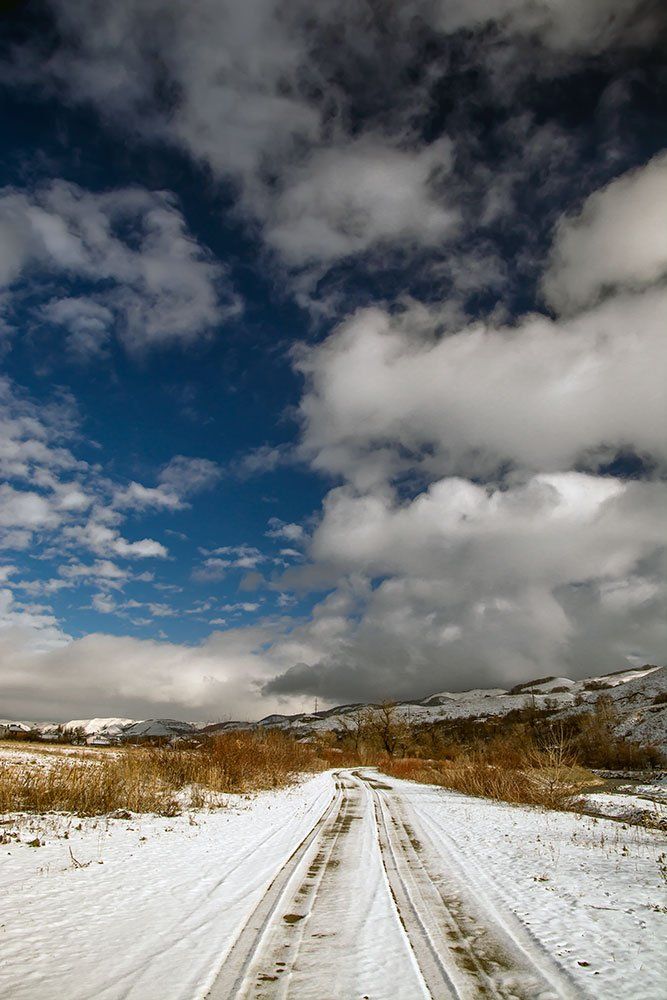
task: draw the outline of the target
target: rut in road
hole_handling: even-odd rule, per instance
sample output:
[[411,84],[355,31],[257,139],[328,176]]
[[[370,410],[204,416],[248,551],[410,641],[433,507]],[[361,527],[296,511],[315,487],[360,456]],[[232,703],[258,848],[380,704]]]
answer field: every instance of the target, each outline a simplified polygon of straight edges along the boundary
[[207,1000],[228,1000],[232,997],[251,995],[248,991],[250,970],[253,963],[262,952],[263,939],[268,935],[271,923],[290,883],[312,844],[316,843],[325,829],[339,818],[345,806],[342,782],[335,775],[335,794],[322,815],[276,875],[262,899],[242,929],[207,996]]
[[346,772],[338,778],[334,801],[318,826],[300,846],[275,879],[227,957],[208,996],[212,1000],[235,998],[265,1000],[292,997],[304,1000],[337,1000],[341,998],[371,996],[376,1000],[396,1000],[397,995],[415,999],[429,996],[388,891],[380,857],[375,822],[365,786]]
[[210,1000],[350,1000],[367,997],[376,1000],[417,1000],[420,996],[436,1000],[490,998],[497,1000],[569,1000],[576,995],[568,980],[536,943],[511,932],[496,915],[474,905],[464,887],[447,872],[447,859],[439,854],[395,791],[375,775],[361,770],[337,774],[334,797],[322,817],[276,876],[227,957],[208,996]]
[[[580,987],[576,991],[569,979],[532,937],[510,929],[513,922],[508,914],[504,920],[476,903],[460,878],[455,878],[447,859],[428,839],[423,829],[416,830],[415,818],[408,815],[399,795],[388,785],[358,770],[354,775],[366,783],[372,793],[383,858],[392,894],[432,996],[480,997],[498,1000],[562,1000],[582,996]],[[450,992],[442,992],[443,981]]]

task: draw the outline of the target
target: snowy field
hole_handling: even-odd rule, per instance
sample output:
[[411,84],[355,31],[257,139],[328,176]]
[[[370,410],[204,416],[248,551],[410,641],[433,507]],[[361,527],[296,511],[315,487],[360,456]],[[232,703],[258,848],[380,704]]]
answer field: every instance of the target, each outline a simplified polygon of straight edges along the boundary
[[3,817],[0,832],[0,996],[20,1000],[188,1000],[232,997],[358,998],[471,997],[482,995],[481,984],[500,997],[631,997],[635,1000],[663,1000],[667,978],[666,836],[603,819],[505,805],[359,771],[321,774],[279,792],[227,797],[226,808],[168,818],[141,816],[79,820],[71,817]]

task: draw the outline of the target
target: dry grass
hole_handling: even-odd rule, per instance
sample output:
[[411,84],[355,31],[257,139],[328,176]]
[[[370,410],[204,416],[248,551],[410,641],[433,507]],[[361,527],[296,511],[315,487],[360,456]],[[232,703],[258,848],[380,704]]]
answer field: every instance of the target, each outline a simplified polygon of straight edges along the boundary
[[65,746],[59,743],[35,742],[24,740],[20,740],[0,739],[0,752],[7,751],[8,755],[18,752],[51,756],[55,754],[61,756],[76,753],[81,754],[88,753],[90,748],[76,748],[69,745]]
[[22,753],[17,753],[17,762],[7,758],[0,760],[0,812],[27,811],[44,812],[59,811],[85,815],[100,815],[119,810],[173,815],[186,806],[197,807],[215,802],[212,793],[247,791],[279,787],[291,783],[299,772],[318,770],[322,765],[314,751],[282,734],[258,732],[227,734],[209,740],[199,748],[185,750],[128,748],[89,757],[52,757],[48,767],[33,766]]
[[617,735],[616,728],[619,719],[612,701],[606,696],[602,695],[598,698],[593,711],[576,718],[578,730],[571,738],[570,742],[579,760],[585,762],[587,766],[600,769],[623,770],[646,770],[665,766],[665,757],[656,746],[649,744],[640,744]]
[[576,797],[583,789],[597,783],[594,775],[576,764],[564,745],[559,743],[539,747],[528,738],[500,738],[473,748],[460,747],[450,760],[421,760],[417,758],[385,759],[380,762],[381,769],[395,777],[435,784],[469,795],[519,804],[537,805],[555,809],[570,808]]

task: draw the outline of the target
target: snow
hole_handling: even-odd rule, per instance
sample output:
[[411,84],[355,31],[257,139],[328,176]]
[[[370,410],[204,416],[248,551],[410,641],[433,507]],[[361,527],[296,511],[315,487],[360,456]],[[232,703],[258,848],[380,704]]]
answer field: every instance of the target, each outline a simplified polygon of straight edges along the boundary
[[137,720],[126,718],[111,717],[107,718],[100,718],[72,720],[64,724],[64,730],[71,730],[79,729],[84,731],[88,735],[92,735],[110,730],[120,731],[125,727],[135,723]]
[[[575,681],[565,677],[536,680],[515,693],[500,688],[476,689],[460,692],[439,692],[416,702],[399,703],[395,708],[399,716],[418,724],[468,718],[500,716],[529,705],[539,709],[559,710],[565,715],[590,711],[600,694],[613,698],[620,715],[619,734],[638,741],[653,742],[667,750],[667,706],[653,703],[655,696],[667,690],[667,671],[664,667],[648,666]],[[294,732],[299,736],[345,728],[354,724],[355,713],[367,705],[343,705],[320,713],[302,713],[291,716],[278,714],[267,716],[258,723],[233,721],[217,725],[209,731],[224,732],[261,725]],[[137,734],[172,735],[203,727],[194,723],[184,723],[177,720],[137,720],[118,718],[75,719],[65,724],[65,728],[82,728],[87,735],[98,734],[127,737]],[[47,724],[40,724],[41,729],[47,729]]]
[[192,724],[172,719],[151,719],[132,724],[123,731],[123,738],[130,739],[141,737],[162,737],[194,733],[195,728]]
[[9,731],[29,733],[33,726],[28,722],[0,719],[0,730],[9,730]]
[[[331,776],[324,773],[286,790],[241,797],[229,796],[227,808],[169,818],[134,816],[129,820],[106,818],[87,820],[59,816],[26,818],[0,826],[3,831],[20,830],[20,840],[0,846],[0,934],[0,996],[21,1000],[66,996],[70,1000],[116,1000],[192,1000],[203,995],[238,930],[253,909],[278,867],[285,861],[325,807],[332,794]],[[40,848],[28,846],[36,837],[45,843]]]
[[612,817],[630,823],[650,825],[667,831],[667,797],[662,790],[649,785],[642,788],[637,788],[636,793],[607,793],[603,792],[587,793],[581,800],[586,810],[597,815]]
[[468,797],[440,789],[392,780],[391,785],[400,788],[440,851],[447,855],[452,871],[457,871],[478,899],[484,900],[491,911],[510,912],[580,985],[581,995],[605,998],[629,996],[636,1000],[662,1000],[667,979],[667,953],[662,946],[667,932],[667,895],[659,858],[667,847],[667,837],[658,831],[629,828],[608,820],[515,806]]
[[100,751],[90,747],[78,747],[48,743],[28,744],[21,742],[0,743],[0,764],[9,765],[19,768],[46,769],[50,768],[60,760],[66,759],[74,760],[78,763],[94,763],[100,759]]
[[667,668],[662,668],[635,678],[608,692],[614,703],[615,708],[621,717],[617,732],[636,740],[655,743],[667,753],[667,702],[655,704],[655,697],[667,695]]
[[488,689],[473,689],[463,692],[451,692],[445,691],[434,694],[422,700],[421,704],[426,706],[433,704],[439,704],[440,700],[444,701],[455,701],[476,699],[508,695],[507,689],[495,688]]
[[[298,962],[290,974],[304,1000],[331,993],[346,998],[367,994],[377,1000],[411,1000],[426,994],[411,948],[417,923],[399,919],[389,883],[379,817],[386,813],[386,836],[394,837],[398,821],[409,821],[423,862],[442,886],[487,929],[510,938],[533,969],[572,985],[561,992],[547,991],[543,996],[663,998],[667,958],[661,945],[667,930],[667,901],[659,864],[667,848],[665,834],[607,820],[474,799],[431,786],[348,772],[338,779],[330,771],[276,792],[224,797],[225,807],[215,812],[196,812],[168,819],[150,816],[80,820],[65,816],[5,817],[0,826],[0,995],[22,1000],[64,996],[71,1000],[200,1000],[213,985],[223,961],[281,867],[337,796],[346,811],[335,815],[303,855],[296,855],[287,886],[297,905],[306,905],[311,891],[315,906],[290,938],[280,910],[261,940],[287,959],[298,940]],[[306,882],[319,856],[319,872],[309,890]],[[406,854],[393,876],[406,879]]]
[[555,677],[547,681],[539,682],[525,687],[523,690],[527,693],[537,692],[544,693],[548,693],[552,692],[556,689],[564,687],[573,690],[578,688],[578,683],[568,678],[562,677]]
[[589,681],[602,680],[615,687],[631,681],[638,680],[664,668],[657,666],[647,666],[643,668],[633,668],[626,671],[620,671],[598,677],[593,677],[586,679]]
[[[210,1000],[228,1000],[232,996],[245,997],[268,996],[265,983],[288,966],[289,996],[305,1000],[320,1000],[324,997],[356,998],[364,996],[379,1000],[394,1000],[403,997],[418,1000],[429,997],[387,884],[372,806],[364,783],[343,772],[331,812],[319,836],[298,860],[277,900],[277,915],[263,930],[259,919],[239,937],[240,957],[234,951],[224,965],[210,995]],[[243,958],[249,954],[250,967],[238,992],[235,988],[238,970],[243,975]],[[284,922],[285,912],[292,916],[293,922]],[[255,925],[260,924],[259,941]],[[265,986],[256,993],[257,983]],[[277,996],[286,996],[279,987]]]

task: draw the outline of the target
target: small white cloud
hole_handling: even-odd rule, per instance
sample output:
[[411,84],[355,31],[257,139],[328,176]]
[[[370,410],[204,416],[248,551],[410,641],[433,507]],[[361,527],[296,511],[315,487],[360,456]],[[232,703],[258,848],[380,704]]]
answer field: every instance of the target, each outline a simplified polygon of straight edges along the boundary
[[256,547],[245,545],[238,546],[223,546],[211,550],[201,549],[202,554],[207,556],[202,565],[194,570],[192,574],[193,579],[203,582],[221,580],[228,569],[238,569],[251,570],[268,559]]
[[113,499],[113,506],[119,509],[144,510],[153,508],[171,511],[180,510],[187,506],[177,494],[162,487],[146,487],[139,483],[132,481],[125,487],[116,490]]
[[561,311],[574,311],[592,303],[611,290],[621,288],[640,289],[658,280],[667,273],[667,153],[661,153],[643,167],[632,170],[589,197],[578,214],[564,217],[557,226],[549,267],[544,277],[543,286],[548,302]]
[[84,524],[63,528],[63,536],[71,543],[86,548],[101,556],[117,555],[126,558],[166,558],[168,554],[166,547],[155,540],[147,538],[131,542],[126,539],[115,529],[109,527],[100,520],[100,511],[96,511],[97,516],[90,519]]
[[401,149],[399,145],[375,136],[362,137],[315,150],[299,168],[292,170],[272,200],[264,237],[292,267],[327,264],[383,246],[398,244],[404,249],[411,244],[421,247],[436,246],[455,234],[459,221],[459,213],[442,195],[443,181],[451,171],[453,146],[446,138],[420,148]]
[[162,469],[159,476],[159,483],[175,494],[181,497],[196,494],[212,487],[217,483],[221,476],[221,470],[218,464],[210,460],[202,458],[196,458],[176,455]]
[[222,606],[221,610],[228,612],[235,612],[240,611],[249,613],[255,611],[260,607],[260,603],[250,602],[238,602],[236,603],[226,604]]
[[106,355],[115,320],[112,310],[98,302],[82,297],[70,297],[58,299],[53,299],[39,309],[39,316],[46,322],[63,328],[66,332],[66,341],[69,352],[78,360],[87,361],[96,357],[102,357]]
[[198,567],[193,570],[191,576],[194,581],[205,583],[221,581],[225,576],[228,568],[230,564],[229,560],[216,558],[208,558]]
[[272,472],[276,469],[293,461],[293,448],[288,445],[280,445],[276,446],[262,445],[248,452],[230,464],[230,471],[240,479],[244,479],[266,474]]
[[275,539],[283,539],[294,543],[304,540],[305,534],[302,525],[295,523],[287,523],[276,517],[272,517],[268,523],[268,529],[265,533],[267,537]]
[[95,610],[101,613],[108,614],[115,613],[117,610],[117,604],[113,597],[105,593],[98,593],[93,595],[92,600],[92,605]]
[[4,527],[24,529],[29,531],[55,527],[59,523],[60,517],[54,506],[47,497],[32,491],[17,490],[5,483],[0,488],[0,526]]

